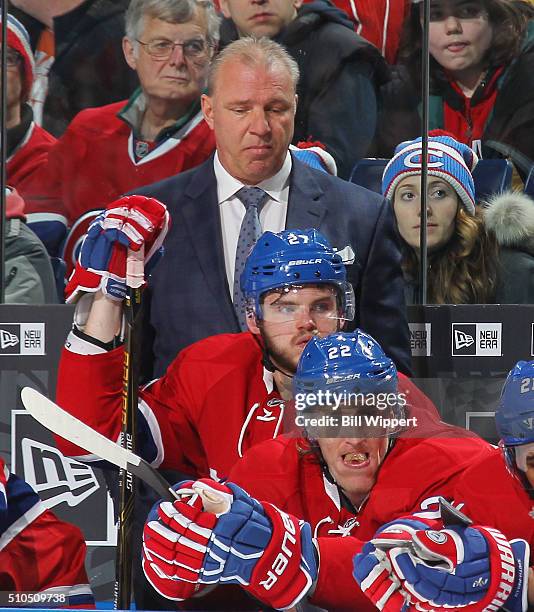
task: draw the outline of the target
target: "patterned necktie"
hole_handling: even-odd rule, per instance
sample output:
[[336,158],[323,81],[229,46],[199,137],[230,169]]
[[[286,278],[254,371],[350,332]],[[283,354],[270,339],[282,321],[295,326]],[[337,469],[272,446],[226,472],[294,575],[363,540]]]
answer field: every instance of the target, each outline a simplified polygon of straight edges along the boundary
[[246,209],[246,212],[241,225],[237,244],[234,276],[233,299],[234,308],[242,331],[247,331],[245,300],[241,292],[240,285],[240,279],[244,266],[246,260],[252,248],[262,233],[259,217],[259,213],[267,197],[267,193],[259,187],[243,187],[236,193],[236,197],[242,202]]

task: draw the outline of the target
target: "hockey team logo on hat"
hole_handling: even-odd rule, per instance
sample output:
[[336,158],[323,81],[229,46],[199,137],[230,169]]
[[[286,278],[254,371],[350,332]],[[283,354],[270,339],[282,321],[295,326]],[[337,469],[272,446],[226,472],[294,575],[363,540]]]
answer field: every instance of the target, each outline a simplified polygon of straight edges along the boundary
[[502,323],[452,323],[452,356],[497,356],[501,357],[502,337]]

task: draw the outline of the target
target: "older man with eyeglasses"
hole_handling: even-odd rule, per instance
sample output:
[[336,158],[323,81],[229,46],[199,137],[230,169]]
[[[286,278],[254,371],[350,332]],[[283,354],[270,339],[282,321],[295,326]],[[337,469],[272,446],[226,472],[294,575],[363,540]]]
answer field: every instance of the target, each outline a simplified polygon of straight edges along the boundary
[[126,34],[123,40],[124,57],[129,65],[137,74],[141,85],[128,100],[97,108],[87,109],[78,114],[50,153],[48,165],[42,175],[41,208],[55,211],[61,205],[71,225],[86,211],[101,208],[127,191],[160,180],[196,166],[207,159],[214,149],[214,138],[200,112],[200,96],[206,84],[207,69],[218,42],[219,21],[211,2],[195,0],[132,0],[126,14]]

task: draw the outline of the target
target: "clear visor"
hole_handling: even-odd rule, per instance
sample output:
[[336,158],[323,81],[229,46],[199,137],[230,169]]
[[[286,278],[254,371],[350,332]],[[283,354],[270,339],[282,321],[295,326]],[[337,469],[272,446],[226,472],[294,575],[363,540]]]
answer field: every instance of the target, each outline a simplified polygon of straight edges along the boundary
[[[319,329],[322,323],[330,321],[346,320],[350,321],[354,319],[355,307],[355,302],[353,289],[349,283],[344,283],[340,286],[336,285],[309,284],[285,286],[268,292],[262,296],[259,308],[260,312],[254,313],[262,320],[274,323],[282,323],[293,322],[300,319],[312,320]],[[254,301],[250,300],[247,308],[254,310],[255,306]]]

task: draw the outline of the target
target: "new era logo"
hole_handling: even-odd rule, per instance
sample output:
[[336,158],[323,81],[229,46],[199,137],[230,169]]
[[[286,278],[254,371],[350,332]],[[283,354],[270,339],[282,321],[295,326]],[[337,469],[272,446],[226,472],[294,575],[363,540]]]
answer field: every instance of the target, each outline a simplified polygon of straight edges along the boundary
[[431,323],[409,323],[411,352],[413,357],[420,356],[429,356],[432,354],[431,339]]
[[0,348],[5,349],[8,347],[16,346],[18,344],[19,340],[18,336],[10,332],[0,328]]
[[78,505],[99,489],[99,484],[91,467],[63,455],[55,448],[35,440],[25,437],[21,444],[25,478],[50,508],[65,502],[71,507]]
[[501,356],[502,338],[502,323],[452,323],[452,356]]
[[454,341],[455,349],[460,349],[471,346],[476,340],[470,335],[465,333],[460,330],[454,329]]
[[45,355],[45,323],[2,323],[0,329],[0,355]]

